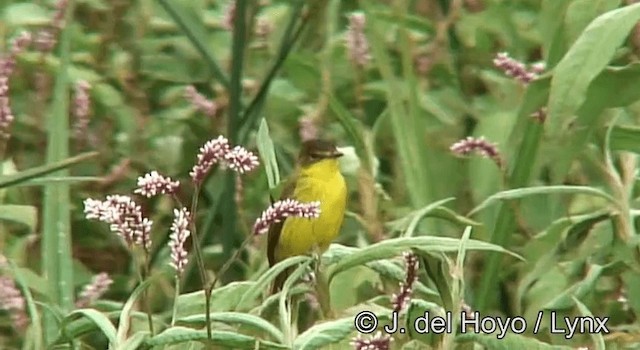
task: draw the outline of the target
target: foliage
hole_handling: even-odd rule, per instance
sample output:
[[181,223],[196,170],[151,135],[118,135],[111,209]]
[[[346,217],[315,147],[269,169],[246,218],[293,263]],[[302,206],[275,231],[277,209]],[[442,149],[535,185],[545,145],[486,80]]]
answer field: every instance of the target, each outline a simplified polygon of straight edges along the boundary
[[[640,3],[617,0],[246,1],[178,0],[4,0],[0,8],[0,348],[45,349],[386,349],[631,349],[639,347],[640,279],[637,155],[640,150]],[[268,267],[264,228],[285,216],[318,216],[313,203],[277,202],[287,176],[293,173],[300,142],[315,137],[335,139],[344,154],[339,163],[349,186],[348,209],[340,236],[322,256],[297,256]],[[478,316],[511,323],[511,328],[475,332],[467,314],[478,311]],[[605,319],[608,332],[583,330],[565,337],[572,321]],[[417,328],[427,316],[445,319],[452,332],[422,332]],[[280,293],[270,294],[270,284],[284,270],[291,272]],[[368,333],[356,328],[361,317],[377,317],[378,325]],[[395,320],[402,330],[391,335],[383,330]],[[516,318],[527,327],[518,332]]]

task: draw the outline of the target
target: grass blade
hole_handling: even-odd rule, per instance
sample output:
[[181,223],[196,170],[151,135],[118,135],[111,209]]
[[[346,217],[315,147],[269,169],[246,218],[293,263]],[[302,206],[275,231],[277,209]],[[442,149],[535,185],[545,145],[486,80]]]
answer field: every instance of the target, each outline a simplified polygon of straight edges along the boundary
[[[530,115],[544,105],[548,97],[549,89],[549,79],[541,79],[530,84],[527,90],[518,115],[518,121],[510,137],[511,142],[518,145],[509,156],[513,161],[509,178],[509,186],[513,188],[525,187],[531,178],[533,166],[537,157],[538,149],[543,130],[540,124],[531,120]],[[491,253],[487,255],[487,263],[478,290],[476,307],[482,312],[486,311],[494,296],[501,264],[503,258],[500,254]],[[515,226],[515,215],[509,203],[501,203],[491,239],[491,243],[503,247],[508,247],[512,232]]]
[[224,86],[228,89],[230,88],[230,82],[221,69],[212,53],[209,49],[209,45],[206,40],[206,33],[203,28],[199,28],[195,23],[200,23],[197,21],[189,21],[184,9],[180,9],[175,3],[172,3],[168,0],[157,0],[160,4],[176,23],[202,56],[215,78]]
[[537,187],[520,188],[499,192],[489,197],[469,212],[468,216],[471,216],[499,201],[504,200],[510,200],[517,199],[533,195],[552,194],[581,194],[594,196],[603,198],[615,205],[617,201],[612,196],[601,190],[586,186],[535,186]]
[[[44,187],[42,241],[41,251],[42,257],[42,269],[44,276],[49,283],[50,300],[58,307],[67,312],[73,308],[74,298],[73,266],[72,261],[70,215],[71,210],[69,184],[49,184]],[[47,146],[46,157],[48,165],[61,162],[69,157],[69,81],[68,70],[70,63],[70,26],[66,26],[61,30],[59,45],[60,67],[57,73],[54,87],[51,114],[47,116]],[[55,340],[58,332],[57,322],[51,315],[45,314],[44,319],[44,330],[45,340],[47,344]],[[73,1],[66,9],[65,16],[68,20],[73,11]],[[55,172],[56,176],[69,176],[68,170],[64,169]]]
[[94,157],[99,154],[96,152],[88,152],[80,155],[68,158],[63,160],[52,162],[46,165],[41,166],[22,171],[18,173],[0,177],[0,188],[12,186],[20,184],[29,180],[38,181],[47,181],[60,178],[60,176],[52,176],[45,179],[40,177],[57,171]]

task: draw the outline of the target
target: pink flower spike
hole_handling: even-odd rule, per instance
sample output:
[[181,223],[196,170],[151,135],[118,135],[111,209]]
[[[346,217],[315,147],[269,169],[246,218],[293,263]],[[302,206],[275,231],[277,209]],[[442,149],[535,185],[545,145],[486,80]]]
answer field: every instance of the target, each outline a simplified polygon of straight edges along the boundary
[[174,220],[171,227],[171,231],[169,245],[171,252],[171,260],[170,264],[176,271],[177,276],[181,275],[188,262],[188,253],[184,246],[187,239],[190,235],[189,224],[190,226],[190,214],[185,207],[179,210],[174,208]]
[[358,66],[365,66],[371,58],[369,51],[369,46],[368,41],[364,33],[364,29],[366,24],[366,16],[362,13],[354,13],[349,16],[349,27],[346,34],[346,47],[351,61]]
[[94,302],[100,298],[109,288],[113,281],[107,273],[103,272],[94,276],[92,280],[89,284],[85,286],[80,294],[76,303],[76,307],[81,308],[85,308],[89,306]]
[[260,235],[266,233],[271,225],[282,221],[288,217],[315,218],[319,217],[320,213],[320,202],[316,201],[315,202],[303,203],[293,199],[285,199],[274,203],[262,213],[261,217],[256,220],[253,229],[253,233],[256,235]]
[[453,153],[464,156],[468,155],[473,152],[475,152],[480,155],[491,159],[500,167],[502,167],[503,163],[501,155],[496,145],[490,142],[483,137],[478,138],[468,137],[455,143],[449,148]]
[[190,85],[185,88],[185,97],[191,104],[195,108],[207,116],[214,117],[218,108],[217,104],[213,101],[207,98],[203,95],[198,92],[194,86]]
[[387,334],[383,335],[379,330],[374,336],[369,339],[363,339],[361,334],[358,335],[358,337],[354,338],[350,344],[352,345],[354,350],[390,350],[390,342],[394,340]]
[[501,70],[507,75],[525,84],[527,84],[538,77],[540,73],[544,72],[545,66],[544,62],[533,64],[529,70],[524,63],[510,57],[505,51],[497,54],[493,61],[494,65]]
[[404,252],[403,255],[405,261],[406,273],[405,281],[400,283],[400,289],[397,294],[393,294],[391,298],[393,307],[393,311],[399,313],[409,304],[413,290],[413,285],[417,279],[418,269],[418,259],[412,252]]

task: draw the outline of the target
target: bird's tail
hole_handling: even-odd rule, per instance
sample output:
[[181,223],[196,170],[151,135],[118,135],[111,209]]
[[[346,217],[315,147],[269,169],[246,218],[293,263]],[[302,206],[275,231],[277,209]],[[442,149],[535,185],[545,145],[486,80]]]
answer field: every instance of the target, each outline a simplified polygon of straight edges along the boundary
[[288,268],[279,274],[278,274],[274,280],[272,287],[271,292],[272,295],[278,293],[282,288],[284,283],[292,272],[292,268]]

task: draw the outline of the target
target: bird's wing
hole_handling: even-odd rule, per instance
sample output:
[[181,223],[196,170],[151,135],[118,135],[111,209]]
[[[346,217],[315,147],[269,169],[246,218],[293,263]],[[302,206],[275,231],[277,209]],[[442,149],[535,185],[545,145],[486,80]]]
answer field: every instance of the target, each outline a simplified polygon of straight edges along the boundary
[[[286,219],[282,221],[272,225],[271,226],[268,232],[267,257],[268,257],[269,265],[272,266],[276,264],[277,262],[275,258],[275,250],[277,245],[279,241],[280,235]],[[281,201],[283,199],[290,198],[294,193],[296,185],[296,181],[294,180],[298,177],[294,175],[287,181],[283,190],[280,197]]]

